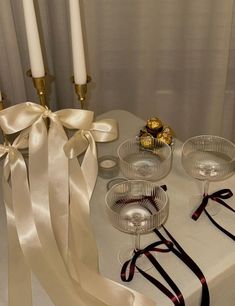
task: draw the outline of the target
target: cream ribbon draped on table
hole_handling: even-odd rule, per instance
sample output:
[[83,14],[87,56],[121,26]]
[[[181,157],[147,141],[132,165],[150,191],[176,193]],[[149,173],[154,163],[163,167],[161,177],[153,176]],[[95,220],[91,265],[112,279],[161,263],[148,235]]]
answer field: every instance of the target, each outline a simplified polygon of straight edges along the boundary
[[[22,285],[26,294],[24,298],[12,269],[10,269],[9,300],[12,306],[21,305],[28,306],[32,305],[30,290],[30,274],[28,265],[42,285],[55,305],[87,305],[91,306],[106,305],[114,306],[125,305],[131,305],[142,306],[155,304],[142,295],[116,283],[104,278],[99,274],[97,262],[98,258],[96,246],[89,220],[89,201],[94,187],[97,174],[97,161],[95,141],[109,141],[117,138],[117,128],[115,122],[109,119],[93,122],[93,112],[83,110],[65,109],[53,113],[49,110],[37,104],[26,102],[6,109],[0,112],[0,126],[6,134],[21,132],[19,136],[11,146],[1,146],[0,155],[7,154],[4,166],[4,175],[3,179],[4,197],[7,209],[8,227],[10,245],[17,249],[17,258],[21,263],[21,268],[17,271],[19,279],[24,278]],[[27,168],[21,153],[17,149],[25,146],[27,140],[29,151],[29,175],[27,178]],[[79,130],[69,141],[63,127]],[[76,156],[85,152],[81,167]],[[50,123],[48,132],[45,122],[45,118],[49,118]],[[10,266],[14,265],[12,256],[10,251]],[[70,159],[69,163],[66,153]]]

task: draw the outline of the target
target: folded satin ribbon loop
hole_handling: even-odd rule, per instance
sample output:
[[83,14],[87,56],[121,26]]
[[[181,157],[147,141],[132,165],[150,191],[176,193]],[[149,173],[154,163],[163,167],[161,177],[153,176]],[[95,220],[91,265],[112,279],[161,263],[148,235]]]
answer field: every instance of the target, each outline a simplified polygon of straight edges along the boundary
[[72,159],[75,157],[80,156],[87,148],[89,144],[88,140],[85,135],[83,130],[80,130],[74,134],[68,141],[64,146],[64,151],[67,158]]
[[94,114],[92,111],[71,109],[66,109],[53,112],[47,108],[32,102],[25,102],[10,107],[5,109],[0,112],[0,125],[4,132],[4,133],[9,134],[15,133],[23,130],[30,126],[35,122],[41,117],[44,118],[48,117],[53,120],[57,116],[63,125],[68,128],[75,129],[89,129],[92,123]]
[[224,189],[217,191],[210,195],[210,198],[214,200],[218,198],[223,199],[227,199],[233,196],[233,194],[231,190],[229,189]]
[[116,120],[112,119],[104,119],[92,123],[90,130],[96,142],[108,142],[117,139],[118,135],[118,125]]
[[209,200],[210,199],[220,204],[233,211],[235,211],[235,210],[225,203],[222,199],[228,199],[234,195],[230,189],[223,189],[218,191],[217,191],[209,195],[204,195],[203,198],[202,202],[199,206],[194,212],[192,216],[192,219],[196,221],[200,216],[207,205]]
[[89,144],[89,136],[88,132],[90,132],[90,136],[94,139],[95,142],[107,142],[115,140],[118,136],[118,128],[117,123],[115,120],[111,119],[104,119],[92,123],[89,128],[90,129],[84,129],[80,130],[73,135],[69,140],[64,147],[64,149],[66,156],[70,159],[71,159],[80,155],[86,150]]

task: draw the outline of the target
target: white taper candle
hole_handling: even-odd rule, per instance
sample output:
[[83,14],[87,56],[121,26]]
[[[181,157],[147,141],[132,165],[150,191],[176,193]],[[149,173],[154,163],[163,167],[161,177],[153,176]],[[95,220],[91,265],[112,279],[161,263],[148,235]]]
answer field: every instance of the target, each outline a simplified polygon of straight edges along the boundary
[[30,62],[32,77],[36,78],[45,76],[45,72],[41,48],[39,35],[36,18],[35,10],[33,0],[23,0],[23,5],[24,15],[26,30],[28,45]]
[[74,74],[74,78],[75,84],[86,84],[87,82],[87,78],[85,60],[84,48],[82,31],[81,20],[80,11],[79,0],[69,0],[70,22],[71,29],[72,49]]

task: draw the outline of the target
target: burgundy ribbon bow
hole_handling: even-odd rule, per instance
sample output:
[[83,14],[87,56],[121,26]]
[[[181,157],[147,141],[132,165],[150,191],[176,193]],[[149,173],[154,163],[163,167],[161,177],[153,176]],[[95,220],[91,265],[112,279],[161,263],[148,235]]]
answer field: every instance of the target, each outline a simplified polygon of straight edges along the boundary
[[203,198],[202,202],[192,215],[192,219],[196,221],[200,216],[203,211],[204,211],[207,216],[212,223],[221,231],[233,240],[235,241],[235,236],[231,233],[225,229],[213,219],[213,218],[206,209],[209,199],[210,199],[222,205],[231,211],[235,213],[235,209],[234,209],[223,201],[223,200],[228,199],[234,195],[230,189],[223,189],[213,193],[210,195],[204,195]]
[[235,210],[224,202],[223,199],[228,199],[234,195],[230,189],[222,189],[220,190],[215,192],[210,195],[204,195],[203,198],[202,202],[193,214],[192,217],[192,219],[196,221],[200,216],[203,211],[206,207],[208,203],[209,199],[221,204],[232,211],[235,212]]
[[[168,274],[159,263],[151,253],[151,252],[155,251],[156,252],[160,252],[164,253],[172,251],[173,243],[168,240],[163,241],[158,241],[149,245],[145,249],[141,250],[135,251],[132,258],[124,263],[121,270],[121,277],[122,281],[126,282],[130,282],[133,278],[135,273],[136,268],[139,272],[141,274],[155,286],[160,290],[172,301],[174,305],[185,306],[184,298],[181,292],[177,286],[173,281]],[[136,262],[140,256],[146,256],[153,265],[162,276],[174,292],[173,293],[165,286],[159,281],[147,273],[137,266]],[[164,245],[166,243],[168,248],[159,248],[160,245]],[[129,265],[129,272],[127,276],[127,271]]]
[[[170,239],[166,239],[156,228],[154,231],[156,235],[160,238],[160,241],[155,242],[146,247],[145,249],[134,252],[133,257],[129,260],[124,263],[121,270],[121,277],[122,281],[126,282],[130,282],[134,277],[135,269],[143,276],[155,286],[164,294],[171,300],[174,305],[182,306],[186,305],[185,304],[184,298],[181,292],[177,286],[170,277],[157,260],[151,253],[152,251],[166,253],[171,252],[175,254],[199,279],[202,285],[202,289],[201,306],[210,306],[210,297],[207,283],[205,277],[200,269],[197,265],[192,259],[183,249],[164,226],[162,226],[169,238]],[[168,284],[172,290],[171,291],[159,281],[138,267],[137,262],[139,256],[146,256],[160,274]],[[166,245],[163,249],[158,247],[162,245]],[[129,273],[127,274],[127,269]]]

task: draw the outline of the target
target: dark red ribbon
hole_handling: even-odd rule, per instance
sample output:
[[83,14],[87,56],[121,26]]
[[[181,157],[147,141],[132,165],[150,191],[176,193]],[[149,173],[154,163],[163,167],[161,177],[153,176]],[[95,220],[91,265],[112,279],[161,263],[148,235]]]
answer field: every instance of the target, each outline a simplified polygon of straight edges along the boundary
[[192,215],[192,219],[196,221],[200,216],[203,211],[206,207],[208,203],[209,199],[210,199],[218,203],[219,203],[234,212],[235,212],[235,210],[224,202],[223,200],[226,199],[228,199],[234,195],[230,189],[222,189],[220,190],[215,192],[209,195],[203,195],[203,199],[202,202]]
[[[122,281],[126,282],[130,282],[133,278],[135,273],[136,268],[142,276],[143,276],[166,295],[170,299],[171,299],[174,305],[183,306],[185,305],[184,299],[182,294],[177,286],[155,258],[151,253],[152,251],[165,253],[166,252],[170,252],[173,247],[173,243],[170,241],[166,242],[168,248],[159,248],[159,246],[166,243],[162,241],[158,241],[151,244],[142,250],[135,251],[132,258],[124,263],[121,270],[121,277]],[[162,276],[174,292],[174,294],[165,286],[159,281],[147,273],[137,266],[136,262],[140,256],[146,256],[157,270]],[[127,270],[129,266],[129,272]]]
[[[188,266],[194,273],[198,278],[201,283],[202,287],[201,306],[209,306],[210,304],[210,298],[209,291],[206,279],[203,273],[199,267],[193,260],[184,250],[176,240],[164,226],[162,226],[168,236],[174,244],[175,248],[172,248],[172,252]],[[156,229],[153,231],[158,235],[161,240],[166,241],[166,240],[162,234]],[[167,242],[164,243],[167,245]]]
[[[202,285],[202,291],[201,306],[210,306],[210,299],[209,292],[205,276],[197,265],[187,253],[183,249],[179,244],[164,226],[163,228],[170,239],[166,239],[156,228],[154,231],[158,236],[160,240],[151,244],[144,249],[135,252],[132,258],[124,263],[121,272],[121,279],[125,282],[129,282],[133,279],[134,275],[136,269],[148,280],[168,297],[172,301],[174,305],[183,306],[185,305],[184,298],[181,292],[177,286],[160,264],[157,260],[150,252],[160,252],[165,253],[172,252],[190,268],[198,278]],[[146,256],[172,289],[173,293],[159,281],[138,267],[136,263],[139,256]],[[163,249],[158,247],[162,245],[166,245]],[[129,273],[127,274],[127,269]]]
[[221,231],[230,238],[234,241],[235,241],[235,236],[224,228],[214,220],[214,219],[206,209],[209,199],[210,199],[222,205],[231,211],[235,213],[235,209],[234,209],[223,201],[223,200],[228,199],[234,195],[230,189],[223,189],[213,193],[210,195],[204,195],[203,198],[202,202],[193,214],[192,219],[196,221],[200,216],[203,211],[204,211],[207,216],[212,223]]
[[[198,266],[193,260],[183,249],[180,245],[163,225],[162,227],[170,239],[166,239],[157,229],[154,230],[155,234],[159,237],[160,241],[155,242],[151,244],[142,250],[135,251],[132,258],[124,263],[121,270],[121,277],[122,281],[126,282],[130,282],[133,278],[135,273],[136,268],[142,276],[143,276],[167,296],[172,301],[174,305],[185,306],[184,298],[181,292],[169,275],[160,264],[157,260],[150,252],[158,252],[165,253],[172,252],[189,267],[193,273],[197,276],[200,281],[202,285],[202,289],[201,306],[210,306],[210,297],[207,283],[205,277],[202,272]],[[146,256],[156,269],[166,281],[172,290],[171,291],[159,281],[141,269],[136,264],[137,260],[139,256]],[[148,200],[155,206],[155,200],[152,196],[148,196]],[[161,186],[166,192],[167,188],[166,185]],[[164,248],[160,248],[161,244],[166,246]],[[127,276],[128,266],[129,268],[129,273]]]

